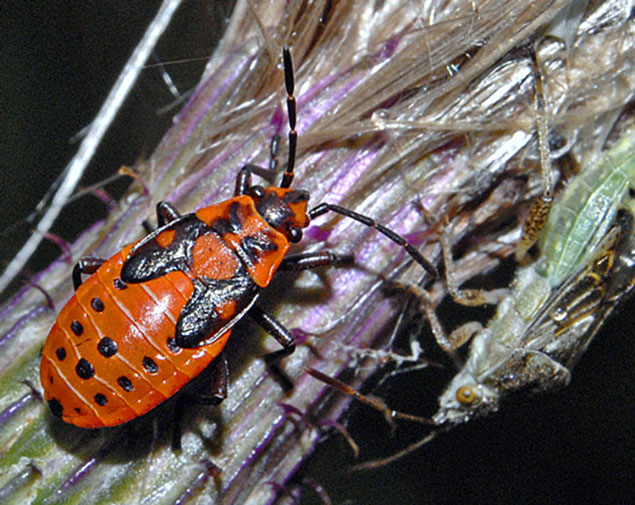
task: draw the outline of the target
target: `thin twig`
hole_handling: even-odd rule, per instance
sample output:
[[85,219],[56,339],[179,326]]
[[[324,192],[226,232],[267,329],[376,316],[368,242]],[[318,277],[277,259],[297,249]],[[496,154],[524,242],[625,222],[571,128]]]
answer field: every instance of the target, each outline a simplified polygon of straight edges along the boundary
[[0,278],[0,292],[2,292],[19,273],[35,251],[73,192],[102,139],[131,89],[162,34],[169,24],[174,13],[182,0],[164,0],[162,5],[155,17],[124,67],[99,112],[91,124],[76,154],[65,169],[65,177],[54,196],[49,208],[40,221],[34,232],[9,264]]

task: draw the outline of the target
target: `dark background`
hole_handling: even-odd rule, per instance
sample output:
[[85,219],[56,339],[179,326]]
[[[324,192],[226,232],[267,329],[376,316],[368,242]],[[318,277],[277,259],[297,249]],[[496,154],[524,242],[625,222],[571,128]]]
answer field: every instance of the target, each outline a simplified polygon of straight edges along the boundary
[[[105,2],[66,1],[62,2],[4,0],[0,5],[0,147],[0,172],[2,179],[0,194],[0,263],[2,270],[27,239],[34,224],[27,219],[75,153],[81,141],[79,134],[94,118],[128,58],[157,11],[161,2],[120,0]],[[80,188],[95,184],[116,173],[121,165],[131,165],[149,155],[169,126],[179,106],[164,113],[158,112],[175,101],[163,82],[160,69],[155,65],[144,70],[80,182]],[[231,1],[205,2],[198,0],[183,3],[155,51],[158,60],[150,60],[149,65],[163,61],[181,94],[186,93],[195,86],[231,12]],[[85,195],[65,207],[51,231],[70,242],[88,225],[105,216],[107,206],[92,195]],[[28,266],[27,272],[37,272],[60,254],[60,248],[45,240]],[[125,177],[104,187],[116,199],[130,183]]]
[[[371,473],[347,474],[344,468],[353,463],[349,449],[338,436],[321,447],[304,474],[322,483],[334,503],[364,504],[455,503],[626,503],[631,501],[635,444],[633,416],[633,313],[632,302],[613,317],[574,371],[571,387],[536,397],[521,395],[504,403],[500,413],[458,428],[397,463]],[[74,138],[94,117],[123,65],[158,8],[160,1],[60,2],[3,0],[0,9],[0,113],[2,117],[0,139],[1,204],[0,221],[0,259],[4,266],[28,238],[30,225],[26,219],[77,150]],[[115,173],[121,164],[133,164],[138,158],[148,155],[169,126],[174,111],[159,115],[157,111],[173,101],[157,68],[146,69],[81,182],[82,186],[95,183]],[[181,93],[193,88],[204,66],[204,58],[209,55],[231,11],[226,2],[186,1],[157,51],[160,61],[195,60],[167,66]],[[402,424],[394,439],[379,415],[356,404],[349,414],[349,429],[362,448],[362,459],[390,455],[426,433],[415,425]],[[426,371],[396,377],[377,391],[393,408],[429,416],[434,410],[442,374]],[[70,241],[87,225],[105,216],[107,208],[90,194],[67,206],[52,231]],[[38,271],[59,254],[57,247],[44,242],[28,269]],[[123,179],[106,187],[115,196],[120,195],[127,183]],[[302,503],[319,503],[308,490]],[[457,323],[445,318],[448,328]]]

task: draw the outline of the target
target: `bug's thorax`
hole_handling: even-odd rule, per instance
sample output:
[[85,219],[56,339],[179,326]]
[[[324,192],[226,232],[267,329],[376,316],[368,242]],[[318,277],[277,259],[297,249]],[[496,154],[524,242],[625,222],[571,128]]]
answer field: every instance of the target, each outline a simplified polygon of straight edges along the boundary
[[259,186],[253,186],[249,191],[249,195],[254,200],[257,212],[269,225],[284,235],[292,242],[298,242],[302,236],[301,229],[307,227],[310,221],[307,212],[309,195],[306,191],[286,188],[272,187],[263,188]]

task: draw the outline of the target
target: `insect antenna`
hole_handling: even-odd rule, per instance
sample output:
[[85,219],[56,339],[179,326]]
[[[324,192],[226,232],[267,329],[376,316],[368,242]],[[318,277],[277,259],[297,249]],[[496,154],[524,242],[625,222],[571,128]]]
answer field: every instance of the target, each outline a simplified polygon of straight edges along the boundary
[[430,263],[422,254],[403,237],[395,232],[377,222],[372,218],[337,205],[325,203],[321,203],[309,211],[308,215],[311,220],[330,211],[334,212],[359,222],[369,227],[373,228],[400,246],[404,248],[409,255],[426,271],[434,278],[438,278],[439,274],[435,266]]
[[287,105],[289,125],[288,142],[288,162],[280,186],[282,188],[289,188],[293,182],[294,174],[294,169],[296,157],[297,136],[296,125],[296,100],[294,94],[294,74],[291,56],[288,46],[284,46],[283,51],[284,75],[287,94]]
[[388,407],[379,399],[367,396],[357,391],[344,383],[313,368],[308,368],[307,371],[310,375],[338,391],[352,396],[359,401],[366,404],[375,409],[383,413],[387,421],[392,427],[395,419],[399,419],[429,425],[436,425],[432,419],[413,415],[393,410]]
[[430,432],[430,433],[420,440],[410,445],[404,449],[385,458],[374,459],[349,467],[347,471],[353,472],[377,469],[392,463],[419,449],[434,439],[441,432],[437,430]]
[[[432,419],[413,415],[393,410],[388,407],[379,399],[367,396],[357,391],[346,384],[313,368],[308,368],[307,373],[336,390],[354,397],[357,400],[383,413],[392,430],[394,427],[394,420],[399,419],[422,424],[435,426],[436,424]],[[382,467],[395,461],[417,450],[435,438],[443,430],[434,430],[418,441],[398,452],[385,458],[374,459],[349,467],[348,471],[355,471],[370,470]]]

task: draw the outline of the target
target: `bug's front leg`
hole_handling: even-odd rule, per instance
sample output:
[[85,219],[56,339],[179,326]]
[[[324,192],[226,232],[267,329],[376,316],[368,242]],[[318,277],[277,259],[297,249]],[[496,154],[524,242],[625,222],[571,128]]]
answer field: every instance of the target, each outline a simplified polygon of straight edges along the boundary
[[271,139],[269,166],[267,169],[254,164],[246,164],[240,171],[237,177],[234,196],[239,196],[245,194],[251,186],[251,173],[255,174],[261,177],[270,183],[273,183],[276,174],[276,170],[278,163],[277,156],[280,138],[277,134]]
[[[170,203],[166,201],[159,201],[156,206],[157,220],[157,229],[181,217],[180,212]],[[152,233],[154,229],[148,220],[144,220],[142,224],[145,230],[148,234]]]
[[97,270],[105,261],[104,259],[91,257],[85,257],[81,258],[75,266],[72,273],[72,279],[75,291],[79,288],[82,283],[81,274],[94,274]]

